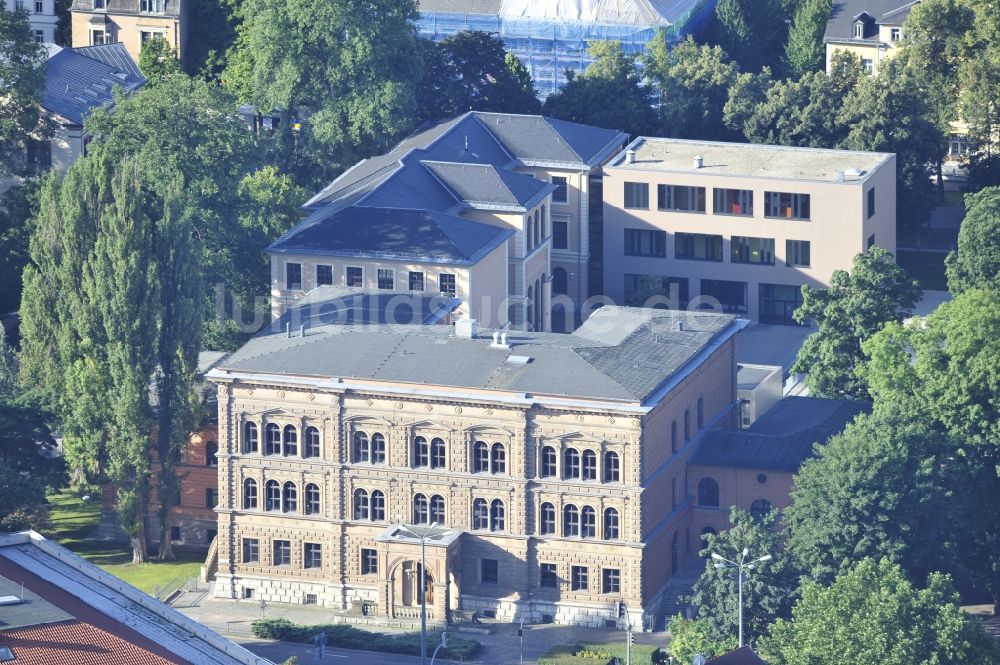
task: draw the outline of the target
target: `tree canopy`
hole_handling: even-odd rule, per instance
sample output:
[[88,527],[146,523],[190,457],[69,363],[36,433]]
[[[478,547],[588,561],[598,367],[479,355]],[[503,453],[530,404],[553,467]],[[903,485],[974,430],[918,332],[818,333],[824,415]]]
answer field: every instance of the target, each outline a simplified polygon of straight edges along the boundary
[[957,294],[973,288],[988,288],[1000,291],[1000,186],[983,189],[979,192],[967,194],[965,200],[967,211],[959,230],[957,252],[951,252],[946,261],[949,291]]
[[0,11],[0,176],[14,173],[15,155],[32,135],[42,135],[46,129],[46,123],[39,106],[45,78],[43,64],[46,58],[46,52],[43,46],[36,41],[28,22],[28,12],[22,9]]
[[995,648],[988,635],[960,613],[958,598],[947,576],[936,573],[929,575],[925,589],[916,587],[896,564],[886,560],[865,559],[840,575],[828,586],[809,580],[803,581],[802,596],[793,609],[793,620],[779,619],[771,628],[770,636],[758,644],[759,650],[767,662],[778,665],[928,665],[942,663],[985,665],[994,662]]
[[857,372],[864,359],[862,344],[889,322],[900,321],[910,313],[921,296],[919,286],[895,262],[891,254],[876,245],[870,250],[855,257],[851,272],[837,270],[832,275],[829,288],[819,289],[802,286],[803,302],[793,316],[801,323],[815,320],[819,330],[807,337],[791,370],[805,374],[807,383],[813,395],[836,398],[868,399],[869,395],[864,379]]
[[180,63],[177,59],[176,51],[164,37],[158,36],[148,40],[142,45],[137,63],[142,73],[149,81],[153,85],[170,76],[180,72]]
[[789,31],[785,49],[785,67],[794,76],[800,77],[808,72],[822,70],[825,63],[825,46],[823,38],[832,10],[832,0],[804,0],[795,11]]

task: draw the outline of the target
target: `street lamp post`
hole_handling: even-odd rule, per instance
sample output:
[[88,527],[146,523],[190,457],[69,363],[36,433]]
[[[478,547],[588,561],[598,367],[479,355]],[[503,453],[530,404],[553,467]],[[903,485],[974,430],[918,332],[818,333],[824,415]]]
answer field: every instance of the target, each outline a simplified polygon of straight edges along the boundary
[[742,590],[744,570],[748,571],[754,569],[756,563],[768,561],[772,559],[772,555],[768,554],[748,562],[749,549],[745,547],[741,554],[739,562],[729,560],[716,553],[711,554],[712,559],[716,561],[715,568],[720,569],[727,567],[737,568],[738,572],[739,634],[739,647],[744,647],[743,626],[743,594]]
[[426,612],[426,581],[425,548],[426,539],[431,536],[440,537],[450,535],[452,531],[448,530],[438,533],[433,533],[439,524],[434,522],[429,525],[417,531],[407,526],[401,528],[420,541],[420,574],[419,589],[421,612],[421,664],[426,665],[427,637]]

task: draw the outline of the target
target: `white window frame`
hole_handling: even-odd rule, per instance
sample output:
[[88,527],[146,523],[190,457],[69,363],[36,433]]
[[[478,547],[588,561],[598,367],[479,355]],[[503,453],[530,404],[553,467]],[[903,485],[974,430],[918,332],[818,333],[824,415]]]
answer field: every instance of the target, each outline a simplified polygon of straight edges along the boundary
[[564,176],[552,175],[550,178],[550,182],[554,185],[556,185],[555,181],[557,177],[565,182],[565,199],[560,199],[556,198],[556,191],[553,191],[551,199],[553,205],[569,206],[569,176]]
[[[366,280],[366,273],[365,266],[349,265],[344,265],[344,285],[351,288],[365,288]],[[361,285],[356,287],[351,285],[348,278],[348,269],[361,269]]]
[[[376,288],[383,290],[394,291],[396,284],[396,271],[392,268],[378,268],[376,274]],[[387,288],[382,287],[381,282],[382,276],[381,274],[383,271],[388,272],[391,276],[391,285]]]

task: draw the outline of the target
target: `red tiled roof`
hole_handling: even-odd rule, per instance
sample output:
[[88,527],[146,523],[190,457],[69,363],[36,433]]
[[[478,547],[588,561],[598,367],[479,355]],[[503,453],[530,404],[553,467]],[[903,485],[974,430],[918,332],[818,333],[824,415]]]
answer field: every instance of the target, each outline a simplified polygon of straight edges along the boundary
[[50,665],[61,664],[84,665],[170,665],[175,662],[164,658],[89,624],[79,621],[68,621],[0,631],[0,644],[11,648],[19,665]]

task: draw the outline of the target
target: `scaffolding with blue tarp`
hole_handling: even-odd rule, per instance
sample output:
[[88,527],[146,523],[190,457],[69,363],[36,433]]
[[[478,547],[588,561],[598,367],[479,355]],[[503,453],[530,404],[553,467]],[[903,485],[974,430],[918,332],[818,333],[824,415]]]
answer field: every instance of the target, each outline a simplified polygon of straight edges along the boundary
[[595,41],[612,40],[620,42],[626,53],[641,54],[660,30],[671,44],[702,27],[714,8],[715,0],[421,0],[418,27],[420,36],[438,41],[462,31],[480,31],[496,34],[503,40],[506,49],[518,56],[530,71],[540,96],[545,97],[565,83],[565,70],[582,71],[592,61],[587,53],[588,44]]

